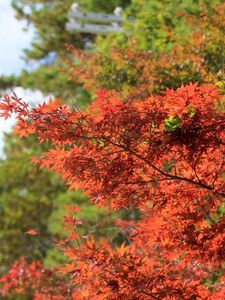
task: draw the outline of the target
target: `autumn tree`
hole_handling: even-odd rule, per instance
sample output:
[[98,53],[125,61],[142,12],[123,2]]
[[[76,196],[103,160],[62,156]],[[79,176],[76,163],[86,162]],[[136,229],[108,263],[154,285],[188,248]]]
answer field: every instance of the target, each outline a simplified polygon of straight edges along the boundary
[[[34,132],[40,141],[51,142],[54,148],[35,161],[61,174],[71,187],[82,188],[89,196],[91,202],[110,211],[137,207],[143,216],[136,225],[133,221],[115,220],[115,225],[121,229],[123,245],[117,248],[111,237],[115,234],[110,222],[107,233],[110,237],[107,241],[98,239],[96,233],[102,235],[101,226],[94,230],[96,214],[92,211],[86,219],[82,217],[85,207],[79,213],[77,208],[69,209],[65,219],[66,232],[71,231],[71,236],[65,235],[65,240],[57,245],[67,256],[70,263],[64,265],[63,275],[56,270],[45,269],[41,262],[26,263],[23,258],[14,264],[10,272],[1,279],[3,299],[17,294],[38,299],[51,299],[55,297],[62,299],[105,299],[147,299],[224,299],[223,237],[224,207],[224,163],[224,115],[216,109],[222,107],[216,87],[191,85],[174,91],[167,91],[165,96],[154,96],[140,102],[152,93],[156,93],[167,86],[176,87],[191,80],[197,80],[201,83],[221,80],[223,72],[223,6],[210,6],[211,10],[192,9],[190,15],[175,3],[163,1],[162,5],[167,7],[154,29],[154,39],[149,40],[147,34],[140,35],[140,30],[135,31],[137,41],[124,48],[112,48],[107,55],[101,52],[87,55],[79,54],[81,61],[77,74],[95,91],[99,86],[119,90],[120,96],[113,92],[101,91],[88,111],[80,112],[76,106],[69,107],[50,103],[28,112],[22,101],[14,98],[11,103],[7,97],[2,107],[5,112],[15,108],[20,115],[18,128],[21,135]],[[63,84],[67,76],[58,72],[57,63],[46,71],[37,70],[33,77],[23,73],[29,87],[38,76],[45,91],[57,87],[57,94],[67,97],[74,88],[73,81],[67,86]],[[44,243],[49,243],[45,228],[44,216],[40,228],[30,215],[19,232],[28,243],[22,248],[29,261],[36,250],[37,240],[43,239]],[[133,29],[143,28],[144,18],[149,17],[147,8],[151,7],[154,18],[159,4],[154,5],[154,1],[142,1],[144,9],[135,13],[138,22]],[[56,234],[64,211],[56,211],[50,217],[51,221],[47,226],[50,233]],[[68,197],[74,198],[76,194],[71,190],[71,194],[61,193],[49,199],[55,208],[72,201],[64,201]],[[20,226],[21,208],[16,216],[12,212],[3,214],[9,225],[5,241],[11,240],[10,217]],[[185,30],[187,24],[198,29],[191,32],[189,41],[176,41],[176,34]],[[38,155],[34,150],[24,156],[18,166],[23,178],[33,176],[22,171],[29,156]],[[108,214],[100,214],[96,224],[108,224]],[[30,236],[23,233],[29,224],[37,229],[41,228],[40,234],[30,230]],[[10,205],[15,207],[19,197],[10,198],[4,191],[4,195]],[[1,174],[5,174],[11,162],[2,163]],[[46,171],[41,179],[56,183],[54,177],[49,178]],[[104,39],[103,46],[111,42],[112,36]],[[54,261],[55,252],[50,250],[49,259]],[[16,190],[22,190],[23,181],[19,181]],[[44,182],[37,181],[35,193]],[[3,178],[1,182],[6,186],[9,181]],[[12,179],[18,176],[11,170]],[[121,41],[119,37],[115,44],[120,45]],[[139,49],[151,48],[154,52]],[[177,14],[173,21],[175,5]],[[35,250],[28,254],[30,247]],[[27,190],[33,189],[27,184]],[[32,198],[27,203],[32,203]]]
[[166,0],[159,1],[155,0],[150,1],[146,0],[132,0],[131,4],[127,9],[127,14],[136,18],[137,22],[128,25],[132,33],[132,35],[138,42],[140,49],[145,50],[150,50],[156,52],[164,50],[169,51],[177,40],[188,40],[191,32],[192,28],[188,26],[185,19],[179,17],[180,11],[192,17],[194,17],[201,12],[204,7],[207,11],[212,5],[217,6],[224,2],[220,0],[176,0],[172,1]]
[[[174,29],[165,26],[163,27],[171,41],[169,50],[165,51],[165,47],[161,47],[158,51],[153,51],[151,47],[146,49],[141,49],[140,40],[132,34],[127,45],[122,47],[118,44],[112,47],[108,46],[108,51],[87,52],[85,53],[81,52],[76,49],[72,49],[75,60],[68,60],[68,64],[71,68],[71,77],[83,84],[88,91],[93,94],[99,87],[108,89],[114,89],[121,93],[124,97],[131,99],[141,98],[144,99],[152,94],[156,94],[167,87],[176,88],[182,84],[186,84],[190,81],[197,81],[201,83],[215,83],[224,79],[224,13],[225,9],[224,2],[220,4],[207,4],[198,7],[197,12],[191,14],[178,6],[176,18],[180,20]],[[179,27],[181,22],[184,23],[189,33],[186,38],[176,36],[176,32]],[[147,38],[145,35],[141,34],[142,39]]]
[[[115,92],[99,91],[94,102],[87,111],[81,112],[52,101],[32,109],[21,99],[15,96],[3,98],[0,106],[3,117],[9,117],[13,112],[17,114],[18,124],[16,129],[22,137],[34,133],[40,142],[51,141],[52,147],[41,156],[32,159],[34,163],[55,171],[65,179],[72,189],[81,188],[90,198],[90,202],[98,206],[117,211],[130,205],[138,207],[142,213],[142,218],[137,224],[120,222],[121,230],[129,231],[129,242],[115,249],[107,240],[94,241],[91,236],[80,236],[76,229],[80,222],[76,215],[78,211],[77,207],[68,208],[68,213],[65,217],[65,229],[71,231],[70,237],[58,244],[71,261],[60,270],[64,273],[62,279],[69,280],[63,285],[52,287],[54,280],[46,288],[45,272],[40,272],[31,266],[24,266],[22,274],[33,271],[40,281],[31,283],[34,290],[34,299],[49,299],[53,296],[64,299],[223,299],[225,294],[224,279],[224,208],[225,186],[224,176],[225,168],[225,117],[223,112],[217,110],[217,103],[223,99],[216,86],[196,83],[191,83],[176,90],[167,89],[161,96],[152,96],[142,101],[126,101]],[[21,286],[24,276],[19,274],[19,262],[10,272],[1,279],[2,286],[1,293],[6,296],[13,293],[23,293],[26,288]],[[70,288],[61,290],[69,284]]]

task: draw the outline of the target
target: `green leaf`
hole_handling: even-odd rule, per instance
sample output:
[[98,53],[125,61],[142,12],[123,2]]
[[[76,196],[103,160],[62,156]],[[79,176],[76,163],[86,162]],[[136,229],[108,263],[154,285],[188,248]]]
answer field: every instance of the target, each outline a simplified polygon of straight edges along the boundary
[[181,121],[179,117],[177,116],[176,116],[172,115],[174,116],[169,116],[164,122],[166,129],[166,131],[171,132],[175,131],[181,124]]

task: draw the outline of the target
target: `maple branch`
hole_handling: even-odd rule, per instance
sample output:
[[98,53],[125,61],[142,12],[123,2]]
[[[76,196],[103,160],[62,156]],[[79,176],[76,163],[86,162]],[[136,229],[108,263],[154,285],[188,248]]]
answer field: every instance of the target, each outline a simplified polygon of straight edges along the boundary
[[160,181],[163,181],[174,180],[170,178],[162,178],[160,179],[155,179],[144,181],[129,182],[125,182],[125,184],[143,184],[152,183],[156,183]]
[[215,184],[215,183],[224,165],[224,155],[222,158],[222,161],[217,171],[213,180],[212,185],[214,188]]
[[174,172],[176,177],[177,175],[177,171],[176,164],[176,160],[174,156]]
[[189,162],[188,163],[193,171],[199,183],[200,181],[201,183],[201,181],[197,173],[195,166],[193,165]]
[[[173,175],[165,172],[156,166],[154,165],[148,160],[128,147],[118,144],[112,141],[106,137],[103,137],[101,138],[107,141],[111,144],[115,146],[123,149],[128,152],[129,152],[139,159],[143,161],[150,166],[156,171],[162,175],[166,177],[176,181],[176,180],[188,182],[189,183],[211,191],[214,190],[214,187],[205,184],[200,181],[195,181],[191,179],[184,177],[179,176],[177,175]],[[225,193],[221,193],[219,192],[218,194],[223,197],[225,197]]]
[[[105,136],[99,137],[94,136],[90,137],[82,135],[82,136],[75,135],[71,132],[70,134],[75,137],[78,138],[90,140],[95,139],[99,139],[104,141],[104,140],[113,145],[116,147],[123,149],[123,151],[125,151],[129,152],[139,159],[143,161],[160,174],[164,176],[168,179],[176,181],[177,180],[186,182],[200,187],[201,188],[206,189],[212,191],[214,190],[214,185],[210,186],[205,184],[201,182],[197,174],[195,169],[192,167],[192,168],[195,173],[196,177],[198,181],[193,180],[189,178],[179,176],[175,174],[175,175],[170,174],[165,172],[161,169],[154,165],[148,160],[128,147],[129,146],[124,146],[120,144],[115,143]],[[225,193],[218,192],[219,196],[225,197]],[[139,182],[144,184],[150,182],[148,181],[146,182]]]
[[[140,292],[151,297],[152,298],[159,300],[161,299],[151,293],[144,291],[146,290],[140,289],[139,290]],[[113,276],[113,277],[117,279],[117,274],[113,274],[110,270],[106,269],[106,273],[107,272]],[[137,274],[138,273],[145,277],[142,273],[137,270]],[[125,280],[128,284],[130,282],[125,278],[124,277],[124,282]],[[106,282],[107,284],[107,281]]]

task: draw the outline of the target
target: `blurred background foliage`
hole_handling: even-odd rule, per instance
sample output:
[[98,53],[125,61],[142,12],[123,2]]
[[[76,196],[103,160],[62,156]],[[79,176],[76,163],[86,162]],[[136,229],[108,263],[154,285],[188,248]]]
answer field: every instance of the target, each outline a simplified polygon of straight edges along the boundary
[[[93,97],[96,90],[100,87],[108,89],[115,89],[126,98],[133,99],[142,99],[167,88],[175,88],[190,81],[202,83],[213,83],[223,80],[224,76],[224,33],[225,21],[224,16],[225,8],[225,4],[214,1],[139,1],[144,4],[137,15],[142,12],[148,16],[153,14],[152,21],[147,22],[143,16],[134,23],[129,25],[131,28],[127,40],[125,34],[123,46],[121,46],[121,38],[110,35],[103,39],[102,37],[98,38],[96,42],[96,51],[81,52],[76,49],[73,52],[75,58],[73,62],[69,61],[71,76],[84,85]],[[150,29],[146,31],[139,26],[142,23]],[[154,37],[154,31],[158,28],[160,29]],[[135,31],[138,26],[139,35]],[[153,34],[153,42],[149,41]],[[171,22],[167,21],[170,15]],[[163,18],[158,18],[161,13]],[[152,9],[153,2],[155,5]],[[165,7],[161,7],[164,3]],[[140,39],[144,42],[144,46]]]
[[[41,90],[44,94],[52,94],[63,99],[64,103],[71,105],[75,102],[78,107],[85,109],[90,102],[97,88],[101,87],[118,90],[127,100],[142,99],[167,87],[175,88],[183,83],[194,81],[214,83],[221,80],[224,75],[224,18],[225,6],[223,1],[183,0],[150,0],[80,0],[81,11],[113,13],[115,6],[123,6],[125,19],[132,17],[136,19],[135,23],[125,22],[125,34],[110,34],[105,37],[78,33],[70,33],[65,30],[69,10],[73,1],[23,0],[16,0],[12,2],[18,19],[26,19],[28,26],[34,26],[35,34],[31,47],[24,52],[24,59],[36,67],[23,70],[20,76],[1,76],[0,81],[0,90],[19,85],[25,88]],[[90,206],[85,196],[80,192],[68,191],[64,182],[54,174],[43,170],[39,172],[33,164],[28,162],[32,156],[37,156],[48,148],[48,144],[40,145],[32,138],[19,140],[15,133],[5,135],[5,158],[0,160],[0,273],[5,272],[13,261],[24,254],[30,261],[36,258],[42,259],[47,267],[52,267],[64,260],[59,251],[53,249],[53,243],[64,236],[62,220],[66,210],[65,205],[77,204],[80,208],[78,216],[82,222],[80,229],[82,235],[92,234],[97,238],[108,236],[115,245],[124,241],[128,243],[126,232],[120,230],[114,223],[114,218],[136,221],[139,217],[139,213],[131,208],[116,215]],[[23,233],[30,229],[35,229],[40,233],[34,238]],[[87,40],[92,42],[91,49],[85,49]],[[68,50],[68,45],[72,46],[73,50]]]
[[[31,1],[27,0],[13,0],[12,4],[18,19],[27,21],[27,26],[33,26],[35,30],[35,35],[30,49],[25,49],[24,58],[27,62],[33,62],[37,68],[32,72],[23,71],[16,84],[33,89],[38,89],[45,93],[50,93],[54,92],[54,96],[66,98],[71,95],[76,95],[77,91],[77,85],[71,84],[68,80],[67,69],[64,64],[65,58],[70,57],[70,53],[66,49],[66,45],[72,45],[80,49],[84,49],[87,40],[94,41],[95,36],[85,33],[71,33],[65,30],[66,23],[68,22],[68,12],[71,6],[75,2],[72,0],[67,0],[63,1],[59,0],[35,0]],[[125,7],[131,2],[128,0],[111,0],[107,1],[99,0],[80,0],[79,3],[83,11],[106,12],[113,12],[114,8],[118,5]]]

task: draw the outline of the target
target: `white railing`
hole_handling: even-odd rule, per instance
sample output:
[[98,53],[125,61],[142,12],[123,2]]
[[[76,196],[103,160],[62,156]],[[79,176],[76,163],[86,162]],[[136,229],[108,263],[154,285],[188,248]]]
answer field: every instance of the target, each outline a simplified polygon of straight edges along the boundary
[[[106,35],[110,33],[120,33],[125,32],[121,26],[124,21],[122,17],[122,7],[116,7],[113,14],[96,13],[90,12],[89,13],[81,12],[79,5],[80,4],[74,3],[71,8],[68,15],[69,17],[69,21],[66,25],[66,30],[72,32],[76,31],[89,33],[96,34],[101,34]],[[98,24],[92,23],[88,22],[95,22]]]

